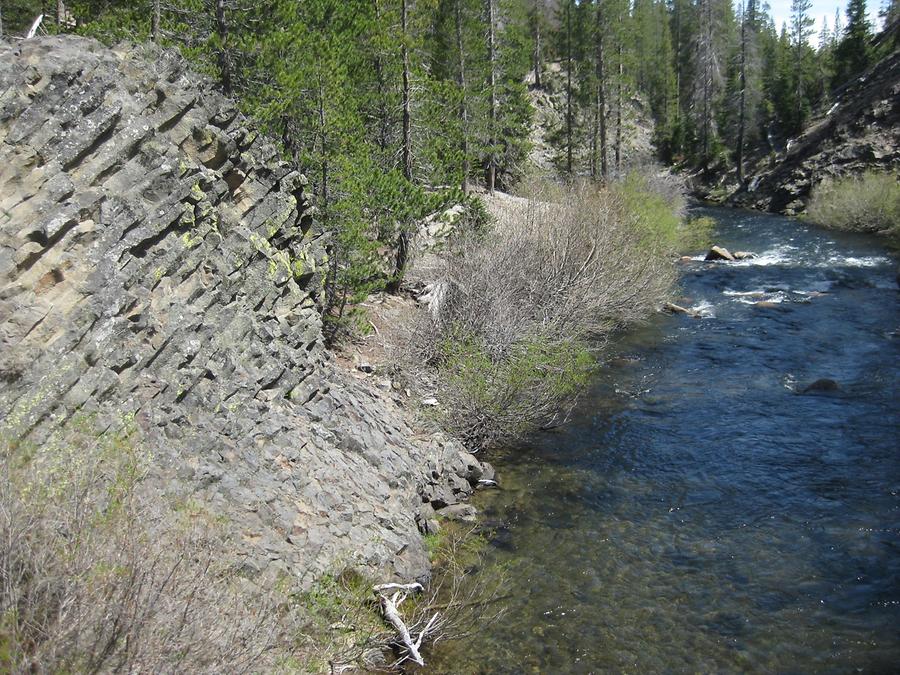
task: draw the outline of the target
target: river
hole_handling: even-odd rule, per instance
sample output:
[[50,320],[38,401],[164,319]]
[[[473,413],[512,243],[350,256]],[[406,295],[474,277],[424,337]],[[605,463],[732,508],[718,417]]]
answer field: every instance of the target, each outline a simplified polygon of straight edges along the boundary
[[[503,566],[509,575],[506,615],[434,654],[433,672],[490,673],[895,671],[900,665],[900,398],[900,314],[895,263],[874,238],[824,231],[790,218],[705,207],[697,212],[717,219],[716,242],[730,249],[756,251],[756,259],[732,263],[683,262],[680,301],[700,312],[703,318],[661,315],[613,343],[611,357],[567,426],[493,455],[503,488],[482,493],[476,502],[492,530],[485,569]],[[837,381],[837,390],[800,394],[804,386],[823,377]]]

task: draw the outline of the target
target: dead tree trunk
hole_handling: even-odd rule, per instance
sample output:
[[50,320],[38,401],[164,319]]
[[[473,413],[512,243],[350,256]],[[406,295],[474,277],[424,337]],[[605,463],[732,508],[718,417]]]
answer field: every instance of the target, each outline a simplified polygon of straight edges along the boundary
[[604,56],[604,38],[605,24],[603,14],[603,0],[597,0],[596,13],[596,54],[595,73],[596,81],[595,104],[594,137],[594,156],[592,160],[592,174],[597,178],[597,152],[600,160],[599,173],[600,179],[605,182],[608,177],[606,114]]
[[741,2],[741,33],[740,72],[739,79],[740,89],[739,118],[737,144],[736,154],[737,176],[739,183],[743,182],[743,151],[745,131],[746,107],[746,75],[747,43],[747,25],[746,6]]
[[566,23],[566,65],[567,76],[566,93],[566,173],[571,176],[573,169],[573,150],[572,146],[573,140],[572,97],[572,40],[571,17],[571,8],[572,0],[567,0],[565,17]]
[[[435,625],[440,614],[436,613],[421,631],[414,642],[409,629],[399,613],[398,609],[400,605],[407,597],[407,593],[422,589],[421,584],[414,584],[386,584],[374,587],[373,591],[377,594],[384,618],[396,631],[400,643],[407,653],[407,657],[419,666],[424,666],[425,663],[420,651],[425,638]],[[383,592],[389,590],[396,590],[394,594],[389,597]]]
[[[406,180],[412,182],[413,176],[411,126],[411,98],[410,67],[408,41],[408,0],[401,0],[401,50],[402,72],[402,143],[401,154],[402,174]],[[395,292],[399,290],[403,275],[408,263],[410,242],[409,223],[398,223],[399,231],[398,235],[393,278],[388,285],[388,292]]]
[[542,86],[541,74],[542,68],[542,51],[541,12],[540,4],[536,2],[533,8],[533,27],[534,37],[533,60],[533,66],[535,74],[535,87],[541,90]]
[[464,43],[463,42],[461,8],[460,9],[461,0],[455,0],[455,27],[458,56],[458,83],[460,90],[460,103],[459,112],[461,128],[462,176],[462,182],[461,187],[464,194],[468,194],[470,167],[468,109]]
[[495,38],[495,17],[494,0],[487,0],[488,25],[488,52],[490,68],[489,79],[489,125],[488,142],[489,146],[487,174],[487,186],[490,194],[494,194],[496,178],[496,159],[495,154],[496,150],[497,102],[497,58]]
[[153,43],[158,43],[160,35],[161,9],[161,0],[154,0],[153,5],[152,20],[151,35]]
[[621,171],[622,141],[622,122],[623,86],[624,68],[622,59],[623,57],[623,48],[620,40],[617,46],[618,66],[616,116],[615,162],[617,176]]
[[228,95],[232,94],[233,84],[230,60],[227,52],[228,32],[228,27],[225,14],[225,0],[216,0],[215,7],[215,16],[216,30],[219,40],[219,46],[217,54],[217,63],[220,73],[221,82],[224,92]]
[[57,28],[58,32],[62,33],[66,20],[65,16],[66,12],[65,5],[63,0],[57,0],[56,5],[56,18]]

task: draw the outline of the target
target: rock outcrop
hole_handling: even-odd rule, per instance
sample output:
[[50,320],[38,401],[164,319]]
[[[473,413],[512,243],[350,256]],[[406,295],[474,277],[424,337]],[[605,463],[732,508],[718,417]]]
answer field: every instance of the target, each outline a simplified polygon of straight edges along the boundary
[[859,174],[868,169],[892,170],[900,174],[900,51],[896,51],[836,92],[834,104],[823,114],[812,120],[801,136],[788,142],[788,147],[782,157],[763,160],[760,165],[749,173],[744,185],[727,199],[730,204],[793,215],[804,210],[812,188],[826,178]]
[[0,45],[0,410],[3,432],[39,444],[70,421],[88,415],[103,428],[133,418],[141,444],[153,457],[152,478],[162,498],[196,498],[231,525],[245,570],[265,576],[284,571],[310,584],[321,573],[350,565],[409,580],[428,576],[429,564],[420,534],[436,508],[461,501],[489,469],[451,440],[416,432],[391,394],[352,379],[335,366],[323,345],[318,301],[326,246],[304,196],[304,179],[229,101],[188,70],[177,54],[146,47],[105,48],[93,41],[72,37],[50,37]]

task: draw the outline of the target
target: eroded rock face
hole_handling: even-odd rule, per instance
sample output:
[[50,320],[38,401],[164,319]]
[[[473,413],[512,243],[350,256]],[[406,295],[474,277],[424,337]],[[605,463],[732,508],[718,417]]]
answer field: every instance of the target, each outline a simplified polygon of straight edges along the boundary
[[858,175],[868,170],[883,170],[900,172],[900,52],[896,51],[835,92],[835,102],[828,112],[813,120],[799,137],[791,140],[784,154],[771,166],[758,167],[747,180],[747,185],[728,197],[729,204],[794,215],[804,210],[813,188],[826,179],[842,176]]
[[187,70],[177,54],[137,46],[109,50],[93,41],[72,37],[50,37],[0,45],[0,412],[4,432],[39,443],[55,430],[86,413],[106,426],[133,415],[142,445],[153,454],[153,479],[163,498],[186,497],[200,500],[231,525],[246,570],[268,576],[284,570],[308,584],[318,575],[350,564],[408,580],[428,575],[428,563],[417,525],[423,503],[465,499],[477,482],[481,465],[455,442],[415,433],[391,397],[339,373],[323,345],[318,301],[324,245],[302,191],[305,181],[228,101]]

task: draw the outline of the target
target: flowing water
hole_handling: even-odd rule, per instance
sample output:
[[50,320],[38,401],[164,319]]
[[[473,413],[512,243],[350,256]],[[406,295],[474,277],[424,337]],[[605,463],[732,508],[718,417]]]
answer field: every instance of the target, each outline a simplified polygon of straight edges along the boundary
[[[478,504],[494,529],[486,565],[508,567],[510,593],[505,616],[434,655],[433,672],[473,673],[706,672],[897,672],[900,668],[900,443],[899,439],[900,319],[895,263],[873,238],[821,231],[792,219],[723,209],[699,209],[719,222],[716,241],[730,249],[756,251],[759,258],[735,263],[685,262],[681,282],[684,303],[703,317],[661,316],[613,345],[614,356],[565,428],[536,436],[531,444],[493,456],[504,489],[482,493]],[[804,386],[820,378],[833,378],[839,389],[799,394]]]

